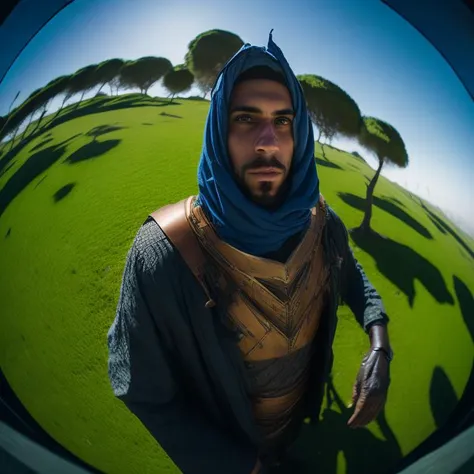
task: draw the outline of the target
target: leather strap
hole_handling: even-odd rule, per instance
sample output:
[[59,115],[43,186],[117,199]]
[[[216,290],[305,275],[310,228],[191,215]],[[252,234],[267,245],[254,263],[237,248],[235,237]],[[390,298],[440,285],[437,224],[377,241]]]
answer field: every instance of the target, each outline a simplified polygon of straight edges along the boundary
[[167,205],[157,210],[150,214],[179,252],[185,262],[200,283],[209,299],[206,304],[207,308],[214,306],[215,304],[210,295],[204,280],[204,269],[206,262],[206,258],[194,232],[189,224],[187,216],[187,212],[194,197],[192,196],[173,204]]

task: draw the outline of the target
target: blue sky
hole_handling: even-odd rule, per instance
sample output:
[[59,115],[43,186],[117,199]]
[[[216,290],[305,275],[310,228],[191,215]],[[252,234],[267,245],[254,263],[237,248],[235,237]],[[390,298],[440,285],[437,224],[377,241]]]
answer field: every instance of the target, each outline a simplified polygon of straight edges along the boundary
[[[227,29],[237,34],[246,42],[266,46],[269,31],[274,28],[274,40],[280,46],[296,74],[313,73],[327,78],[346,90],[356,101],[364,114],[378,117],[396,126],[405,141],[410,158],[408,169],[385,169],[382,174],[440,207],[467,230],[474,234],[470,208],[474,203],[471,181],[474,174],[474,104],[453,71],[431,44],[403,19],[379,0],[300,0],[286,1],[243,0],[225,3],[220,0],[175,0],[171,3],[152,0],[76,0],[56,16],[31,42],[16,61],[0,86],[0,114],[5,114],[16,93],[21,90],[19,101],[57,76],[71,73],[81,67],[114,57],[134,59],[147,55],[165,56],[174,64],[182,63],[189,43],[197,34],[212,28]],[[336,139],[333,144],[350,151],[357,150],[375,167],[375,160],[352,140]],[[150,90],[151,96],[164,93],[159,85]]]

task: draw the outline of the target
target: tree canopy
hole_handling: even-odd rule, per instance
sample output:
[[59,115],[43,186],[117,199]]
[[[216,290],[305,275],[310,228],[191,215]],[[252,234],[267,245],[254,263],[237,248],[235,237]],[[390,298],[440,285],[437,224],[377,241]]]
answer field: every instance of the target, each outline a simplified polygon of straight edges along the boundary
[[173,96],[180,93],[187,91],[190,89],[194,81],[194,77],[192,73],[182,64],[177,66],[166,74],[163,79],[163,85]]
[[362,124],[361,113],[357,104],[350,96],[347,92],[332,82],[322,77],[315,75],[306,74],[297,76],[303,90],[307,103],[309,113],[313,122],[318,128],[320,134],[331,140],[337,133],[349,137],[358,137]]
[[143,57],[137,60],[126,62],[120,70],[121,85],[125,87],[131,88],[135,87],[140,89],[141,92],[147,94],[149,88],[164,76],[173,67],[171,62],[167,59],[162,57]]
[[117,58],[106,60],[101,63],[97,66],[96,75],[98,83],[101,83],[100,91],[105,84],[109,83],[115,79],[119,74],[120,70],[123,66],[125,62],[123,59]]
[[409,159],[404,142],[399,133],[393,126],[375,117],[364,116],[359,139],[360,144],[376,155],[379,161],[379,165],[374,176],[367,187],[366,200],[366,209],[364,214],[364,218],[360,226],[360,230],[366,231],[370,230],[370,224],[372,213],[373,192],[382,168],[385,163],[393,164],[399,167],[404,168],[409,164]]
[[359,140],[360,144],[373,153],[378,157],[379,161],[384,161],[402,168],[408,165],[409,159],[404,142],[399,133],[393,126],[377,118],[364,116],[363,121],[364,126],[361,129]]
[[92,65],[89,65],[82,68],[75,72],[70,78],[67,85],[67,90],[70,96],[80,92],[84,93],[96,86],[98,82],[96,72],[98,66],[96,64]]
[[194,76],[196,81],[203,92],[207,93],[212,87],[220,71],[225,64],[244,44],[243,40],[237,35],[228,31],[218,29],[214,29],[202,33],[192,40],[188,46],[188,51],[185,57],[185,64]]

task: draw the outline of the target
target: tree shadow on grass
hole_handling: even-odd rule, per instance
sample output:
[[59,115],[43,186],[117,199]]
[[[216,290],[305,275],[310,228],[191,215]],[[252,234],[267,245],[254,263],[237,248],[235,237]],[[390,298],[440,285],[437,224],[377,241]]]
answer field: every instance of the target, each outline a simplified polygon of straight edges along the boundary
[[53,196],[54,202],[56,203],[60,201],[66,197],[72,190],[76,185],[76,183],[68,183],[68,184],[59,189]]
[[72,137],[58,144],[39,151],[32,155],[12,176],[0,191],[0,217],[7,207],[13,200],[17,196],[37,177],[45,171],[52,165],[58,161],[65,153],[69,142],[76,137]]
[[162,112],[158,115],[172,118],[176,118],[181,119],[184,117],[177,115],[169,114],[165,112]]
[[2,171],[0,171],[0,177],[4,175],[16,162],[16,160],[12,160]]
[[448,376],[442,367],[436,366],[433,372],[430,387],[430,405],[432,414],[437,428],[441,428],[445,425],[458,402],[457,396],[453,386]]
[[95,127],[88,132],[85,135],[93,138],[96,139],[101,136],[109,133],[127,128],[129,127],[127,127],[112,125],[102,125]]
[[352,414],[352,409],[346,407],[330,379],[326,388],[327,392],[327,405],[322,411],[322,419],[316,424],[304,424],[299,437],[290,450],[290,459],[279,472],[283,474],[293,474],[295,470],[291,458],[296,459],[303,469],[295,472],[334,474],[338,473],[338,455],[342,451],[346,461],[346,474],[386,474],[394,472],[394,467],[402,455],[400,446],[387,421],[383,410],[376,420],[385,439],[380,439],[374,435],[367,428],[351,429],[347,426],[347,422]]
[[461,279],[454,275],[453,278],[454,287],[464,321],[472,339],[474,344],[474,300],[473,296],[471,292],[467,286]]
[[142,125],[149,126],[155,125],[153,123],[145,122],[143,122]]
[[361,171],[360,167],[357,166],[352,163],[348,163],[348,166],[354,170],[354,171],[361,172]]
[[51,137],[45,139],[38,144],[33,147],[30,151],[31,152],[35,152],[42,148],[52,141],[53,141],[53,138]]
[[34,188],[35,190],[47,177],[47,175],[46,175],[42,177],[36,184]]
[[414,279],[418,279],[437,302],[454,304],[454,300],[448,289],[441,273],[434,265],[411,248],[374,232],[364,233],[357,229],[351,230],[351,235],[356,245],[375,259],[378,270],[407,296],[410,306],[413,306],[415,295]]
[[436,214],[431,211],[420,201],[421,206],[434,225],[444,234],[449,233],[468,254],[474,260],[474,252],[462,238],[443,220],[436,215]]
[[96,158],[104,154],[119,145],[121,141],[120,139],[112,139],[114,140],[98,141],[95,140],[83,146],[71,154],[63,163],[73,164],[92,159]]
[[[431,233],[421,224],[412,217],[405,211],[391,201],[374,196],[373,199],[373,204],[383,210],[389,213],[393,216],[399,219],[421,235],[428,239],[433,239]],[[365,211],[366,201],[362,198],[350,193],[339,192],[338,195],[345,203],[361,211]]]
[[322,166],[324,167],[342,170],[344,169],[340,166],[330,161],[324,160],[317,157],[315,157],[315,161],[318,166]]
[[64,109],[54,120],[48,121],[45,116],[45,124],[34,133],[23,140],[13,147],[13,149],[5,153],[0,159],[0,174],[19,152],[33,140],[51,130],[57,126],[74,119],[93,114],[100,113],[128,108],[145,107],[159,107],[181,105],[178,103],[169,104],[169,101],[159,100],[148,98],[136,97],[140,94],[135,94],[129,97],[123,97],[119,100],[115,97],[92,99],[79,108],[75,108],[76,104],[72,104]]
[[398,199],[394,197],[383,196],[388,200],[390,200],[394,202],[394,203],[400,205],[398,206],[406,207],[404,203],[403,203]]

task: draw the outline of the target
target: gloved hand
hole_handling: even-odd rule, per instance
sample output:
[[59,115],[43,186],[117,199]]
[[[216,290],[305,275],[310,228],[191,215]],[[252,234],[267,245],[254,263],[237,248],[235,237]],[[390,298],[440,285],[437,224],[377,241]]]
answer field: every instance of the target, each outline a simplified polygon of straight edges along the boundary
[[364,357],[353,388],[352,400],[353,406],[355,403],[355,410],[348,422],[348,426],[352,428],[357,428],[362,427],[374,420],[384,407],[387,397],[388,390],[390,382],[389,365],[390,363],[383,352],[370,350]]

